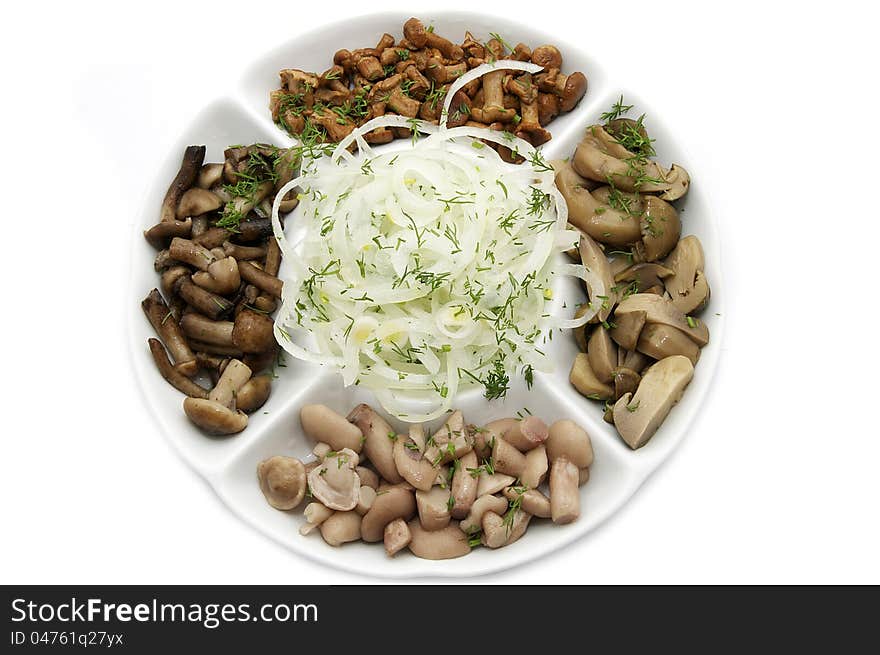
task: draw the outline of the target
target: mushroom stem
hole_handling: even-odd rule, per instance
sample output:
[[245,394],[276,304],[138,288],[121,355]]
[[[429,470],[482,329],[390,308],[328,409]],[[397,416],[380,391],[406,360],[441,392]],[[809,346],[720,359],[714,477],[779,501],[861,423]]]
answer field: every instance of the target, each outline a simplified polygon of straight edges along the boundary
[[553,522],[559,524],[570,523],[580,516],[579,471],[577,467],[565,457],[561,456],[553,461],[550,471],[550,497],[551,517]]
[[164,248],[169,238],[180,237],[189,237],[192,231],[192,221],[189,217],[184,220],[173,220],[162,221],[152,227],[144,233],[145,238],[154,248],[159,249]]
[[214,320],[218,319],[223,315],[227,313],[233,308],[233,304],[224,298],[193,283],[192,279],[188,277],[184,277],[177,283],[177,289],[179,296],[200,313]]
[[283,284],[280,279],[255,266],[250,261],[239,261],[238,264],[241,278],[247,282],[257,287],[261,290],[277,298],[281,298]]
[[175,370],[187,377],[194,376],[198,369],[196,358],[187,341],[176,318],[166,304],[162,296],[157,289],[153,289],[150,293],[142,302],[142,307],[148,319],[164,345],[168,348],[175,363]]
[[200,270],[207,270],[208,266],[215,261],[214,255],[205,247],[187,239],[176,237],[171,241],[169,249],[169,255],[173,260],[186,263]]
[[216,385],[208,395],[208,399],[226,406],[231,409],[235,407],[236,394],[241,388],[251,378],[251,369],[238,359],[233,359],[228,363]]
[[[233,346],[233,341],[232,335],[234,323],[230,321],[214,321],[202,315],[195,313],[187,313],[180,319],[180,327],[184,334],[199,341],[220,346]],[[208,352],[217,352],[216,349]]]
[[163,200],[160,212],[160,222],[175,220],[177,206],[181,196],[195,184],[204,160],[206,150],[206,146],[188,146],[185,150],[182,162],[177,174],[169,187]]
[[151,353],[158,369],[163,378],[167,381],[175,388],[190,397],[199,398],[208,398],[208,392],[200,386],[180,373],[173,365],[168,357],[164,347],[158,339],[149,337],[148,342]]

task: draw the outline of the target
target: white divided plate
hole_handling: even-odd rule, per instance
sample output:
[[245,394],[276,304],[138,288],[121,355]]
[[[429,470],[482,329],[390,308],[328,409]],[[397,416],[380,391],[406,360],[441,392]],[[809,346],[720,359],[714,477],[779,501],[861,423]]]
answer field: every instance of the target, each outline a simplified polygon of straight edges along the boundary
[[[332,549],[315,533],[305,538],[298,533],[302,512],[280,512],[267,505],[256,482],[257,462],[275,454],[309,458],[311,445],[301,431],[297,410],[307,402],[321,402],[344,414],[358,402],[376,404],[369,391],[356,388],[343,389],[337,373],[287,357],[265,407],[251,416],[248,428],[236,437],[208,438],[187,421],[182,409],[183,396],[160,377],[151,359],[146,341],[154,333],[136,301],[129,306],[130,340],[136,374],[146,399],[169,440],[194,469],[204,476],[229,507],[245,521],[293,551],[338,569],[393,578],[469,576],[494,572],[543,556],[587,534],[623,505],[680,442],[703,402],[717,365],[724,317],[718,236],[701,183],[701,171],[692,169],[677,141],[663,129],[663,118],[636,96],[604,78],[601,64],[573,44],[564,43],[551,34],[498,17],[475,14],[435,13],[421,17],[440,34],[460,40],[467,28],[480,38],[496,31],[511,43],[554,44],[562,49],[565,71],[583,71],[589,80],[588,92],[577,108],[549,125],[554,138],[543,148],[547,159],[570,157],[586,126],[593,123],[622,94],[648,115],[647,124],[662,163],[678,162],[690,170],[694,185],[681,203],[684,234],[698,235],[706,253],[706,273],[712,289],[711,303],[701,316],[711,331],[712,341],[703,351],[690,387],[651,441],[633,453],[602,418],[601,404],[583,399],[568,383],[568,372],[577,350],[573,338],[560,334],[551,342],[550,355],[557,363],[555,374],[537,375],[531,391],[521,381],[515,382],[504,401],[486,401],[477,389],[460,395],[456,403],[470,423],[480,424],[527,409],[549,422],[568,417],[583,425],[591,435],[596,458],[589,483],[582,488],[582,518],[571,524],[559,527],[547,521],[533,521],[522,540],[496,551],[479,547],[465,557],[443,561],[420,560],[406,551],[389,560],[380,544],[353,543]],[[130,298],[142,298],[160,282],[152,267],[155,253],[140,233],[157,221],[162,198],[178,168],[185,145],[206,144],[206,162],[222,161],[225,147],[237,143],[266,142],[286,147],[293,142],[272,123],[267,106],[269,91],[277,87],[277,72],[283,68],[325,71],[336,49],[372,46],[385,31],[399,37],[407,14],[387,13],[346,20],[297,37],[254,62],[233,94],[207,105],[168,154],[148,192],[133,240]],[[555,288],[571,308],[585,299],[577,284],[565,279]]]

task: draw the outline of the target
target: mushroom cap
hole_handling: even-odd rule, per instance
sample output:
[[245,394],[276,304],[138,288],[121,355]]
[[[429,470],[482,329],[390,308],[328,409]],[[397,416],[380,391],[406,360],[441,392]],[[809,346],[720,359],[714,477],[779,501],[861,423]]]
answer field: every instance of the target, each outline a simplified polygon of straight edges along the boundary
[[586,284],[591,306],[595,309],[599,305],[597,317],[599,322],[606,321],[613,308],[612,288],[614,287],[614,281],[609,262],[600,246],[588,235],[582,233],[578,248],[582,264],[594,274]]
[[597,379],[606,384],[610,384],[613,380],[612,374],[617,365],[617,347],[604,326],[600,324],[593,329],[587,342],[586,350],[591,368]]
[[561,457],[565,457],[578,468],[586,468],[592,465],[594,457],[590,436],[581,426],[569,419],[555,421],[550,427],[550,435],[545,444],[548,460],[552,462]]
[[687,357],[695,366],[699,358],[700,348],[690,338],[677,328],[667,325],[656,323],[646,325],[639,336],[637,347],[639,351],[655,359],[660,360],[673,355],[682,355]]
[[588,83],[584,74],[580,72],[576,72],[567,76],[564,89],[561,95],[561,100],[560,107],[563,112],[567,112],[572,110],[586,93]]
[[623,349],[631,351],[636,349],[639,336],[647,321],[647,311],[638,311],[626,312],[616,311],[614,318],[614,326],[609,332],[610,337]]
[[267,315],[247,309],[242,309],[235,318],[232,334],[232,343],[242,351],[248,353],[260,353],[274,348],[276,343],[274,333],[274,321]]
[[390,558],[411,542],[412,535],[406,522],[402,519],[395,519],[385,527],[383,538],[386,553]]
[[[596,182],[583,177],[575,170],[569,162],[554,164],[556,171],[555,182],[566,201],[569,213],[569,222],[598,242],[614,246],[626,246],[638,241],[641,235],[639,221],[635,216],[609,206],[610,187],[599,187],[593,191],[589,190],[595,186]],[[633,214],[637,214],[640,209],[640,202],[636,193],[631,195],[619,192],[630,204]]]
[[363,540],[367,542],[377,542],[382,540],[385,527],[392,521],[398,518],[408,520],[416,513],[416,505],[413,492],[401,487],[390,487],[378,494],[369,511],[364,515],[361,530]]
[[398,473],[410,484],[416,489],[424,491],[430,490],[437,475],[438,470],[430,459],[425,456],[411,437],[400,435],[393,444],[393,460]]
[[354,469],[357,464],[357,455],[351,451],[341,451],[331,456],[325,457],[321,465],[313,469],[308,473],[309,488],[313,496],[323,503],[326,507],[339,511],[348,511],[353,509],[357,506],[359,498],[360,480]]
[[[698,345],[702,347],[709,342],[709,333],[703,321],[688,321],[688,317],[674,306],[670,299],[653,294],[642,293],[630,295],[619,303],[615,312],[615,320],[619,323],[624,314],[634,312],[645,311],[647,323],[659,323],[678,328]],[[634,350],[636,346],[633,347],[626,350]]]
[[393,457],[393,442],[392,437],[396,438],[396,434],[388,423],[367,404],[361,403],[348,414],[347,420],[359,428],[364,438],[363,450],[373,466],[384,479],[393,484],[401,482],[402,478],[396,468]]
[[597,400],[606,400],[612,398],[613,394],[613,389],[608,385],[602,382],[597,378],[590,365],[588,355],[584,353],[577,353],[571,369],[569,379],[571,383],[576,389],[580,393],[586,397]]
[[411,534],[411,539],[408,545],[411,552],[419,558],[435,560],[455,558],[469,554],[471,549],[467,537],[459,528],[456,522],[452,522],[443,529],[432,531],[425,530],[418,519],[414,519],[407,524]]
[[421,525],[426,530],[433,531],[445,528],[449,523],[451,518],[449,506],[450,490],[437,486],[427,491],[417,490],[415,494],[417,509]]
[[209,434],[216,435],[225,435],[238,433],[246,428],[248,421],[247,415],[240,411],[234,411],[219,403],[205,399],[187,397],[184,401],[184,411],[191,422],[195,424]]
[[666,174],[665,178],[670,187],[661,194],[662,199],[671,201],[683,197],[689,189],[690,182],[690,178],[687,170],[677,164],[672,164],[671,168]]
[[298,506],[304,498],[306,489],[306,472],[303,463],[295,458],[283,456],[274,456],[259,463],[257,469],[260,487],[269,504],[280,510],[289,510]]
[[419,19],[412,17],[405,22],[403,28],[404,37],[413,45],[420,49],[426,45],[427,39],[427,32],[423,24]]
[[531,53],[531,61],[535,64],[544,67],[545,69],[554,68],[561,69],[563,61],[562,56],[558,48],[552,45],[541,45],[534,48]]
[[634,392],[637,388],[641,378],[638,372],[624,366],[622,366],[614,371],[614,397],[615,401],[627,393]]
[[236,394],[236,405],[238,409],[247,413],[251,413],[263,406],[270,396],[271,391],[272,377],[269,375],[260,375],[253,377],[249,380],[240,388]]
[[628,446],[634,450],[643,446],[650,440],[673,406],[677,403],[693,376],[694,367],[688,358],[680,355],[675,355],[659,361],[647,369],[640,382],[635,394],[628,393],[622,396],[614,405],[613,412],[614,423],[621,437]]
[[656,196],[646,196],[644,200],[644,210],[640,218],[640,224],[642,236],[642,251],[645,261],[652,262],[667,256],[678,242],[681,230],[681,224],[678,213],[671,204]]
[[710,294],[710,289],[704,274],[704,255],[700,241],[696,236],[690,235],[679,240],[664,262],[664,266],[671,270],[672,274],[663,281],[671,298],[672,304],[683,313],[689,314],[702,308],[708,301]]
[[193,187],[184,192],[179,201],[176,210],[176,217],[180,220],[189,217],[199,216],[217,210],[223,204],[221,199],[217,195],[206,189],[197,187]]

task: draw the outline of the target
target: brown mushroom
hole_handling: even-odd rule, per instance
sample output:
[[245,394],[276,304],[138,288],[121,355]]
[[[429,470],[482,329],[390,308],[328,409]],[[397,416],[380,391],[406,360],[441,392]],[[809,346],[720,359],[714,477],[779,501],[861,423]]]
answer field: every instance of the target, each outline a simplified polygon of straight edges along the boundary
[[510,501],[515,501],[518,499],[523,511],[530,515],[542,518],[551,518],[551,512],[550,499],[537,489],[523,489],[515,487],[509,487],[504,490],[504,496]]
[[531,53],[531,62],[547,69],[553,68],[561,69],[563,61],[560,51],[554,45],[541,45],[533,49]]
[[623,350],[635,350],[638,340],[640,334],[645,325],[647,318],[647,312],[643,311],[635,311],[625,312],[616,312],[614,318],[614,324],[609,331],[610,336]]
[[224,164],[220,163],[210,163],[208,164],[203,164],[200,169],[196,181],[196,187],[203,189],[210,189],[221,182],[223,172]]
[[184,220],[173,220],[161,221],[143,233],[149,244],[158,249],[164,248],[169,240],[175,237],[187,237],[191,235],[193,226],[192,219],[188,218]]
[[204,161],[206,146],[189,146],[185,149],[180,168],[168,189],[161,205],[160,222],[175,220],[178,203],[183,194],[194,185]]
[[614,278],[616,283],[627,283],[627,289],[623,292],[628,295],[632,293],[655,293],[662,296],[664,289],[664,279],[672,275],[672,271],[664,266],[655,262],[638,262],[615,274]]
[[591,368],[597,379],[605,384],[609,384],[613,381],[612,374],[617,365],[617,348],[608,331],[601,323],[593,329],[588,340],[586,350]]
[[221,207],[223,203],[217,195],[208,190],[197,187],[194,187],[187,190],[181,197],[178,203],[176,211],[176,219],[181,220],[186,218],[200,216],[215,211]]
[[198,367],[195,355],[190,347],[178,321],[166,304],[162,296],[157,289],[153,289],[141,303],[143,309],[149,321],[165,346],[169,351],[175,363],[175,370],[186,377],[192,377],[198,371]]
[[233,310],[234,304],[223,297],[193,283],[190,277],[181,277],[176,285],[177,294],[196,311],[212,320],[216,320]]
[[177,237],[173,238],[169,247],[169,256],[178,262],[183,262],[200,270],[207,270],[208,266],[216,260],[210,250],[190,240]]
[[495,122],[508,123],[513,120],[516,115],[514,110],[505,108],[503,102],[504,89],[503,82],[506,70],[500,69],[488,73],[483,76],[484,103],[482,107],[473,107],[470,112],[474,119],[480,122],[489,124]]
[[152,338],[148,338],[148,344],[154,361],[162,377],[178,390],[190,397],[199,398],[207,398],[208,392],[203,388],[178,371],[171,362],[162,343],[158,339]]
[[613,389],[608,385],[602,382],[597,378],[590,365],[588,356],[584,353],[577,353],[571,369],[569,380],[578,392],[588,398],[598,400],[606,400],[613,397]]
[[[193,342],[195,348],[195,342],[220,346],[230,347],[233,352],[242,352],[233,347],[232,334],[234,326],[233,321],[214,321],[200,314],[194,313],[187,313],[180,318],[180,328]],[[196,349],[206,352],[218,352],[217,350],[207,349],[202,346]],[[222,351],[217,354],[224,354]]]
[[673,406],[677,403],[693,376],[694,366],[688,358],[680,355],[674,355],[659,361],[646,370],[634,395],[626,393],[615,403],[613,411],[614,424],[625,443],[634,450],[643,446],[650,440]]
[[585,283],[589,298],[590,307],[597,312],[596,316],[599,322],[604,322],[608,317],[613,309],[614,303],[616,299],[612,297],[614,284],[613,277],[608,261],[602,249],[589,235],[582,233],[580,239],[578,248],[582,263],[592,274]]
[[226,257],[210,263],[206,270],[197,272],[192,275],[192,282],[202,288],[213,293],[223,295],[234,293],[239,288],[241,280],[236,259],[232,257]]
[[[675,307],[669,299],[653,294],[633,294],[621,301],[615,312],[615,320],[619,323],[624,315],[634,312],[645,311],[647,323],[659,323],[678,328],[699,346],[705,346],[709,341],[709,334],[708,330],[703,322],[685,315]],[[635,350],[635,345],[631,348],[627,347],[628,350]]]
[[189,420],[210,435],[226,435],[238,433],[245,429],[248,421],[247,415],[238,410],[234,411],[222,404],[206,399],[187,397],[182,405]]
[[257,287],[261,290],[277,298],[281,298],[283,284],[281,280],[274,276],[259,268],[249,261],[239,261],[238,264],[240,276],[245,281]]
[[637,245],[639,253],[644,261],[652,262],[667,256],[678,242],[680,234],[681,225],[678,213],[672,205],[661,198],[649,195],[644,198],[644,210],[640,218],[640,224],[642,236],[641,243]]
[[664,262],[664,266],[671,270],[672,274],[664,280],[666,289],[670,295],[672,304],[680,311],[686,314],[696,312],[703,308],[708,301],[710,294],[709,286],[704,273],[704,257],[702,248],[698,238],[690,235],[681,239]]
[[260,353],[274,348],[276,343],[274,335],[274,321],[265,314],[247,309],[243,309],[236,315],[231,336],[233,345],[246,353]]
[[636,390],[641,379],[639,373],[626,367],[622,366],[614,371],[614,401],[618,400],[619,398],[628,393],[632,393]]
[[263,406],[270,396],[271,391],[272,377],[268,375],[259,375],[253,377],[244,384],[238,391],[236,397],[236,404],[237,408],[246,413],[251,413]]
[[217,383],[208,395],[208,400],[212,401],[233,409],[236,407],[236,395],[241,388],[251,378],[251,369],[238,359],[232,359],[225,367],[222,374]]
[[[621,192],[609,197],[608,191],[601,189],[589,190],[595,183],[581,177],[569,162],[553,162],[556,173],[556,184],[565,199],[569,212],[569,222],[580,230],[601,243],[617,247],[627,246],[638,241],[641,235],[638,213],[642,210],[638,196],[629,196]],[[608,203],[613,196],[617,209]]]
[[696,366],[701,351],[698,345],[679,329],[671,326],[657,323],[646,325],[639,336],[637,347],[639,351],[655,359],[660,360],[673,355],[682,355],[686,357]]
[[261,490],[269,504],[273,507],[280,510],[291,510],[298,506],[302,501],[305,495],[307,485],[305,468],[302,462],[295,458],[283,456],[274,456],[259,463],[257,469],[257,473]]

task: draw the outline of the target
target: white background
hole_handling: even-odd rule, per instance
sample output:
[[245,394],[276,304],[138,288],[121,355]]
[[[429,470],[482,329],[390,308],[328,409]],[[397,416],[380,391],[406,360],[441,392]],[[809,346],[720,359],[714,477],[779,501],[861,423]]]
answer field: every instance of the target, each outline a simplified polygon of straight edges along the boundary
[[[545,560],[477,582],[534,583],[880,582],[880,443],[876,330],[878,234],[878,131],[876,11],[867,3],[690,3],[628,1],[624,3],[538,3],[509,1],[491,6],[580,44],[605,67],[608,78],[648,99],[673,134],[682,135],[695,178],[711,180],[724,257],[727,327],[719,371],[704,410],[681,447],[621,512],[593,534]],[[394,4],[179,0],[172,3],[30,3],[29,16],[6,8],[0,43],[3,207],[2,407],[0,583],[345,583],[374,581],[312,564],[262,537],[228,513],[206,484],[177,458],[140,402],[124,340],[127,283],[129,242],[140,198],[171,141],[207,101],[227,92],[251,57],[324,22]],[[397,3],[419,17],[431,11],[413,3]]]

